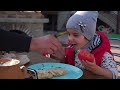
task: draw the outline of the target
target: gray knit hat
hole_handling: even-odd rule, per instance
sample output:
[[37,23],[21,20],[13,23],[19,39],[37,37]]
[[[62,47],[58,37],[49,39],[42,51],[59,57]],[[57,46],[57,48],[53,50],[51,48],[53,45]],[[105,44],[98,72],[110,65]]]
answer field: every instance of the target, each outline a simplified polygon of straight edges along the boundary
[[77,30],[82,34],[89,40],[91,40],[93,37],[95,33],[96,29],[96,25],[98,16],[98,12],[96,11],[78,11],[73,15],[71,16],[67,22],[66,26],[67,30],[68,28],[72,28]]

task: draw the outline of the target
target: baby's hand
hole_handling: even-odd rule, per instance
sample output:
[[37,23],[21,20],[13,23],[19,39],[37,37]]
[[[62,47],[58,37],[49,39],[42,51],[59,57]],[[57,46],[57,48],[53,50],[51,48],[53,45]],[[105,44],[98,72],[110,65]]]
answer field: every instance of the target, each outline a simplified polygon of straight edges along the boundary
[[95,61],[91,62],[90,62],[86,60],[81,60],[81,62],[85,68],[86,69],[92,71],[92,69],[96,67],[96,63],[94,58],[93,60]]

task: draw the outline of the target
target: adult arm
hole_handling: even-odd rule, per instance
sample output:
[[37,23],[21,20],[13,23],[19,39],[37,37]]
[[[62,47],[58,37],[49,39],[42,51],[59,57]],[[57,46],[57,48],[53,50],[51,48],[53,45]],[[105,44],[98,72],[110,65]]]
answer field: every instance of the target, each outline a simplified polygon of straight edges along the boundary
[[25,52],[29,52],[30,45],[32,37],[22,35],[15,33],[14,33],[0,29],[0,51],[10,51]]

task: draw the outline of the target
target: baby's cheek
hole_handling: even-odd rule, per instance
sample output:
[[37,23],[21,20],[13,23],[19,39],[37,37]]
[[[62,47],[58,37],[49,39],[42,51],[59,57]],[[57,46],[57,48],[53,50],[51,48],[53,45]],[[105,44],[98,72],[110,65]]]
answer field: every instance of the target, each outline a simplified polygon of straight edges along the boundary
[[77,40],[77,44],[79,45],[83,44],[84,41],[82,40]]

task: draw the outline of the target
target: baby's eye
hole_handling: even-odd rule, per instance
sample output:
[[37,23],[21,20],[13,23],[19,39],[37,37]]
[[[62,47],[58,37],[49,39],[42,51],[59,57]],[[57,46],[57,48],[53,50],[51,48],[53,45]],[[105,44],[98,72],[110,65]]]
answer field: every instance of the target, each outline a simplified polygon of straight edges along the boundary
[[78,37],[80,35],[74,35],[74,37]]

